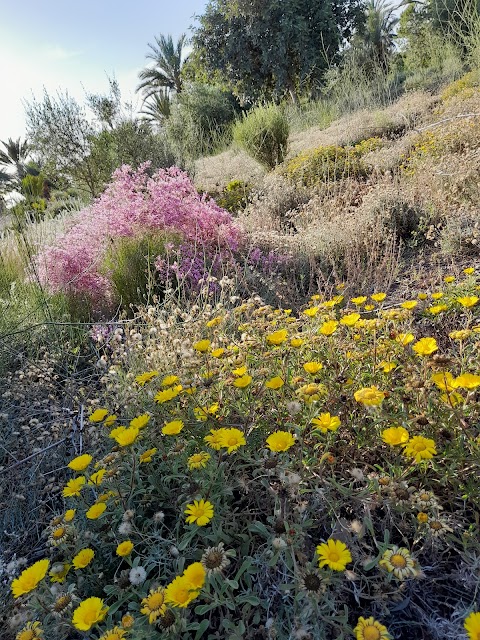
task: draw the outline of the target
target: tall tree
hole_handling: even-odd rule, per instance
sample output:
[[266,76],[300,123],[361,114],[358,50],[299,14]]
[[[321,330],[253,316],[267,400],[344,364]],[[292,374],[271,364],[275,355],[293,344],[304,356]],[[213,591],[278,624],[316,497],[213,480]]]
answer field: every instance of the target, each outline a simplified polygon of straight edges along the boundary
[[396,28],[399,22],[399,18],[396,13],[403,3],[401,2],[395,6],[387,3],[385,0],[368,0],[365,12],[365,22],[354,37],[352,44],[358,48],[363,49],[365,59],[379,64],[385,68],[389,66],[389,61],[395,47]]
[[344,38],[349,36],[353,26],[361,15],[362,0],[228,0],[210,0],[195,32],[193,40],[195,55],[209,74],[220,74],[236,94],[246,100],[279,97],[287,93],[297,102],[299,90],[307,86],[312,87],[319,83],[324,71],[335,57]]
[[154,66],[147,66],[138,74],[141,81],[136,90],[141,91],[145,100],[162,90],[166,89],[177,93],[181,93],[183,87],[182,82],[182,67],[185,61],[184,50],[187,43],[186,35],[182,34],[175,45],[171,35],[166,36],[162,35],[155,37],[155,44],[148,44],[150,51],[145,57],[154,62]]

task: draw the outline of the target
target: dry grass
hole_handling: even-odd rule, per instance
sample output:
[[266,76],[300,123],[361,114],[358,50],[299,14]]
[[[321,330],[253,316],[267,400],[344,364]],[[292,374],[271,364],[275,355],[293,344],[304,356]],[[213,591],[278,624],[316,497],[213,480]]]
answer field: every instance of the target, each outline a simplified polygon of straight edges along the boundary
[[435,103],[435,99],[427,93],[421,92],[408,94],[392,105],[384,109],[374,111],[364,110],[343,117],[333,123],[325,129],[314,127],[291,136],[289,142],[289,158],[307,149],[327,145],[336,145],[341,146],[353,144],[372,137],[390,137],[418,126],[422,123]]
[[265,173],[265,169],[248,155],[243,151],[232,148],[217,155],[200,158],[196,161],[194,171],[194,179],[195,185],[205,191],[211,192],[220,191],[232,180],[240,180],[249,184],[257,184]]

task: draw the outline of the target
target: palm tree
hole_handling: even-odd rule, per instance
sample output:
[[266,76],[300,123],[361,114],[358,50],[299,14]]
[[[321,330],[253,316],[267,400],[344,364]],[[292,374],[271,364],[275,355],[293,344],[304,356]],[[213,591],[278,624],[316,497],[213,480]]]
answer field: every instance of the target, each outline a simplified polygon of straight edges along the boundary
[[14,175],[19,181],[27,175],[27,174],[32,172],[32,168],[26,164],[30,149],[28,141],[21,142],[20,137],[15,141],[10,138],[6,142],[0,141],[6,150],[0,150],[0,165],[10,168],[14,168]]
[[366,6],[366,17],[364,29],[360,37],[363,45],[369,54],[375,56],[376,60],[386,67],[389,59],[394,49],[395,35],[395,29],[399,21],[399,17],[395,13],[403,2],[394,7],[383,0],[369,0]]
[[185,61],[182,57],[183,50],[187,43],[187,37],[183,33],[175,45],[171,35],[166,36],[162,35],[155,37],[156,45],[148,44],[152,52],[147,53],[146,57],[154,62],[154,66],[147,66],[138,74],[141,81],[136,90],[144,93],[144,100],[164,89],[178,93],[182,92],[182,80],[181,73],[182,67]]
[[151,122],[156,122],[160,124],[170,116],[171,108],[171,103],[168,90],[161,89],[151,95],[148,101],[144,101],[144,109],[139,113],[145,114],[145,119]]

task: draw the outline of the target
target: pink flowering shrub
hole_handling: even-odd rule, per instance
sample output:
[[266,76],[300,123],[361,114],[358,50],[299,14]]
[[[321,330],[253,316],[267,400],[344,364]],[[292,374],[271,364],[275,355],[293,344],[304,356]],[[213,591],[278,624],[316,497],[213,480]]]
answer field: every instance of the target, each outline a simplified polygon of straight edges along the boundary
[[[97,308],[112,299],[112,284],[104,267],[104,258],[114,238],[130,237],[147,232],[176,233],[181,239],[181,255],[185,255],[186,265],[176,264],[176,268],[188,274],[191,280],[201,279],[206,271],[202,264],[214,264],[222,255],[230,256],[238,250],[242,233],[229,214],[208,197],[199,195],[187,174],[178,168],[162,169],[150,177],[147,172],[148,162],[136,171],[126,164],[114,172],[112,182],[101,196],[91,205],[77,214],[66,232],[57,238],[55,244],[41,251],[37,257],[37,267],[41,280],[52,292],[65,291],[88,297]],[[162,272],[163,258],[158,258],[158,268]]]

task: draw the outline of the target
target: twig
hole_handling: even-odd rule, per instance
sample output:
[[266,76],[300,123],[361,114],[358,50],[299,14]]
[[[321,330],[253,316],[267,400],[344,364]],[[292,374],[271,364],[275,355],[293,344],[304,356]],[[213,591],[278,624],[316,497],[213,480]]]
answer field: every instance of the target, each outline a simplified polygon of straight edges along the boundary
[[466,114],[459,114],[455,116],[447,118],[441,120],[426,126],[419,129],[415,128],[414,131],[419,132],[419,133],[429,129],[440,125],[446,122],[449,122],[457,119],[464,118],[479,117],[480,113],[468,113]]
[[66,437],[61,440],[51,444],[43,449],[32,454],[24,459],[17,462],[11,466],[4,469],[0,471],[0,474],[6,473],[28,461],[45,452],[61,444],[67,440]]

